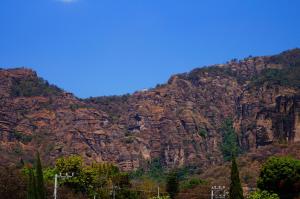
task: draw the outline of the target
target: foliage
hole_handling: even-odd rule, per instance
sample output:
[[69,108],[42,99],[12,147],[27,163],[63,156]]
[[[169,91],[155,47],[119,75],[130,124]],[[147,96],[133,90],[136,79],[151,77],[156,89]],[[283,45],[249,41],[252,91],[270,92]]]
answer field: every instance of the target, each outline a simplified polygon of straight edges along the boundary
[[294,159],[290,157],[270,157],[262,167],[258,181],[258,186],[261,190],[265,190],[273,192],[278,194],[282,198],[293,198],[299,194],[300,186],[300,160]]
[[119,171],[118,167],[110,163],[94,163],[90,166],[84,165],[81,157],[77,156],[72,156],[65,158],[61,158],[56,161],[56,171],[63,173],[74,173],[74,177],[60,180],[60,184],[68,187],[72,189],[77,192],[80,192],[86,194],[91,198],[95,196],[102,198],[110,198],[111,191],[115,192],[117,198],[137,198],[137,193],[129,189],[130,187],[129,176],[127,173],[123,173]]
[[31,78],[18,79],[14,80],[13,83],[11,90],[11,96],[14,97],[23,97],[42,96],[53,96],[59,95],[62,90],[57,87],[53,85],[51,85],[45,80],[41,78],[29,77]]
[[47,167],[45,168],[43,168],[43,173],[44,181],[47,182],[52,182],[54,178],[55,174],[57,174],[57,170],[55,168]]
[[61,180],[60,179],[60,183],[76,191],[77,192],[81,192],[86,193],[87,191],[85,185],[88,184],[87,180],[89,180],[90,171],[87,169],[84,170],[83,165],[83,161],[81,157],[76,155],[72,155],[68,157],[62,157],[56,160],[56,171],[61,174],[64,175],[68,174],[69,175],[73,174],[75,176],[74,177]]
[[191,189],[197,186],[198,185],[208,184],[207,183],[207,182],[203,180],[198,178],[193,177],[191,178],[186,180],[182,182],[181,181],[180,188],[184,190],[187,189]]
[[72,155],[68,157],[67,158],[63,157],[56,160],[56,168],[59,172],[64,173],[64,174],[68,172],[69,174],[73,173],[76,174],[80,174],[82,170],[83,162],[82,158],[80,156]]
[[131,94],[126,94],[124,95],[120,95],[122,96],[116,95],[109,96],[95,97],[91,97],[87,99],[85,99],[85,101],[94,103],[99,104],[109,105],[110,104],[113,102],[116,103],[123,103],[127,101],[129,99],[130,95]]
[[22,169],[24,175],[25,174],[26,175],[28,180],[27,191],[27,198],[30,199],[45,199],[46,197],[46,192],[44,182],[44,178],[42,166],[40,158],[38,151],[36,154],[35,165],[34,169],[29,166]]
[[124,111],[128,109],[130,105],[129,104],[130,95],[128,94],[124,94],[126,95],[116,96],[117,95],[112,96],[94,97],[89,98],[84,100],[85,102],[96,105],[102,110],[108,114],[109,118],[110,121],[115,122],[119,120],[123,115]]
[[167,177],[166,186],[166,190],[170,196],[171,199],[174,199],[177,194],[179,191],[179,183],[178,176],[176,171],[173,171],[169,173]]
[[[54,178],[55,174],[57,174],[57,172],[56,168],[48,167],[44,168],[43,169],[43,176],[44,182],[52,182]],[[36,175],[36,170],[31,168],[32,167],[27,166],[25,167],[23,167],[21,171],[24,176],[30,176],[30,172],[32,171],[34,176]]]
[[201,128],[198,132],[198,133],[202,138],[206,138],[208,134],[206,130],[207,129]]
[[300,67],[296,67],[294,68],[274,69],[267,69],[263,70],[260,76],[258,77],[253,78],[251,84],[250,82],[250,86],[260,86],[266,83],[271,86],[271,85],[275,85],[288,86],[300,88],[300,78],[299,80],[300,72]]
[[271,193],[267,191],[263,190],[265,191],[258,190],[258,191],[253,192],[249,195],[248,199],[280,199],[278,195],[275,193]]
[[27,199],[37,199],[37,192],[36,185],[35,176],[32,168],[29,168],[28,173],[28,180],[27,195]]
[[254,77],[250,85],[259,86],[265,83],[266,83],[270,86],[276,84],[274,85],[288,86],[300,88],[300,77],[299,79],[300,73],[300,49],[296,49],[288,51],[287,51],[275,56],[270,57],[268,61],[269,64],[278,64],[284,67],[282,68],[284,69],[264,69],[259,77]]
[[69,107],[72,111],[74,111],[81,108],[87,108],[90,107],[84,104],[80,104],[76,103],[78,104],[75,103],[74,104],[70,104]]
[[243,199],[243,192],[239,176],[239,172],[236,161],[235,157],[232,158],[231,175],[231,180],[229,194],[229,198],[232,199]]
[[156,195],[157,189],[158,185],[159,186],[157,182],[147,176],[143,176],[137,180],[136,178],[134,181],[134,187],[138,190],[144,190],[144,192],[142,194],[142,198],[150,198]]
[[269,60],[269,63],[277,64],[281,64],[285,66],[292,67],[296,67],[300,66],[300,49],[298,48],[290,50],[280,53],[279,55],[271,56]]
[[131,179],[144,178],[148,178],[158,183],[164,182],[166,178],[166,171],[164,167],[162,166],[161,161],[159,158],[154,158],[154,159],[146,163],[145,168],[140,168],[135,171],[130,172],[130,175],[129,175]]
[[232,119],[228,118],[223,122],[221,129],[223,140],[221,145],[221,149],[223,156],[224,160],[228,161],[229,160],[230,160],[232,156],[237,156],[240,152],[240,148],[239,148],[237,135],[233,127],[233,123]]
[[161,163],[161,160],[159,158],[155,158],[157,159],[154,159],[150,162],[149,169],[148,173],[150,178],[157,180],[159,182],[163,181],[165,177],[165,171]]
[[40,199],[45,199],[46,197],[45,193],[45,189],[43,175],[42,167],[40,157],[38,152],[37,151],[36,158],[36,162],[35,166],[36,174],[36,188],[37,198]]

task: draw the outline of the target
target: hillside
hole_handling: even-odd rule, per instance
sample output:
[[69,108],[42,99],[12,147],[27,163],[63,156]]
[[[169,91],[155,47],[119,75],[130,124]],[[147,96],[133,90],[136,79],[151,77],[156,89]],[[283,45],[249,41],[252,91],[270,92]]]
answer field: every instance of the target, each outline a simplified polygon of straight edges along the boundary
[[88,161],[111,161],[117,163],[124,171],[146,166],[150,160],[159,159],[161,164],[169,168],[181,166],[196,166],[204,169],[223,162],[220,146],[222,142],[221,124],[227,118],[233,118],[235,129],[238,135],[240,146],[244,153],[250,152],[254,153],[266,145],[273,145],[277,143],[293,143],[300,140],[300,49],[294,49],[274,56],[256,57],[249,57],[243,60],[233,60],[228,63],[199,68],[187,73],[172,76],[167,83],[146,91],[135,92],[131,95],[79,99],[42,79],[34,71],[25,68],[9,69],[0,69],[0,164],[18,163],[22,159],[31,162],[34,149],[39,149],[44,160],[52,165],[54,159],[60,156],[77,153],[81,155]]

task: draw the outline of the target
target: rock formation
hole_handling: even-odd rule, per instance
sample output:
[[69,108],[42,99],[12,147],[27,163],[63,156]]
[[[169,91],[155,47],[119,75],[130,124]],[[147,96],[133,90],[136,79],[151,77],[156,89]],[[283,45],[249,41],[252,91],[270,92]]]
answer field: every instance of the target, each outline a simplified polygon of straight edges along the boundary
[[28,161],[32,161],[33,150],[39,150],[43,158],[50,164],[59,156],[71,154],[80,154],[88,161],[111,161],[117,164],[124,170],[131,170],[142,166],[154,159],[159,159],[162,164],[167,167],[188,166],[197,166],[203,168],[223,162],[220,146],[222,142],[221,125],[225,118],[233,118],[240,145],[244,152],[255,150],[260,147],[278,142],[296,142],[300,140],[300,49],[294,49],[274,56],[264,57],[250,57],[239,61],[233,60],[228,63],[199,68],[187,73],[172,76],[167,83],[145,91],[136,92],[131,95],[79,99],[72,94],[68,93],[38,77],[34,71],[24,68],[0,69],[0,164],[17,163],[21,158]]

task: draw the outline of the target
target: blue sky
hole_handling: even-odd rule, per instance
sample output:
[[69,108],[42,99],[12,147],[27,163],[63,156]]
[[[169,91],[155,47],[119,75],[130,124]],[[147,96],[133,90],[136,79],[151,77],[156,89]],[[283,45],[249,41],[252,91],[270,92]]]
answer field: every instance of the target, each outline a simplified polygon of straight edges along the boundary
[[80,97],[108,95],[130,93],[136,90],[153,87],[158,83],[165,83],[172,74],[190,71],[196,67],[218,63],[222,63],[233,58],[241,58],[251,55],[268,55],[277,53],[291,48],[300,47],[300,18],[299,14],[300,0],[130,0],[0,0],[0,67],[7,68],[25,66],[36,70],[40,76],[70,92]]

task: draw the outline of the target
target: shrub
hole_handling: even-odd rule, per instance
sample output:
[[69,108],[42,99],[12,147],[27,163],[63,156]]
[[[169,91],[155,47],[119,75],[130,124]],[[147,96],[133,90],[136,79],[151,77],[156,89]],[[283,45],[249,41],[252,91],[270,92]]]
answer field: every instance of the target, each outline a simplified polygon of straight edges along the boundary
[[299,195],[300,185],[300,160],[294,159],[290,157],[270,157],[267,161],[262,167],[258,181],[258,186],[261,190],[265,190],[276,193],[282,198],[293,198]]
[[207,182],[201,179],[197,178],[191,178],[182,182],[180,187],[182,188],[180,189],[191,189],[197,186],[198,185],[208,184],[207,183]]
[[271,193],[267,191],[263,190],[265,191],[261,191],[260,190],[253,192],[249,195],[248,199],[280,199],[278,195],[275,193]]

